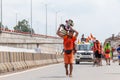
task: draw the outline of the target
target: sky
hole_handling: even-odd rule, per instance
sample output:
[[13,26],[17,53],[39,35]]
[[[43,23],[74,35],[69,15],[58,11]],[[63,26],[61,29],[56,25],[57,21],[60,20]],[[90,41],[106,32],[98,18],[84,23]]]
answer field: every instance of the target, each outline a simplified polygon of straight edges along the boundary
[[[79,33],[79,39],[83,33],[85,36],[86,37],[90,35],[91,32],[98,40],[104,42],[105,39],[109,37],[113,34],[117,35],[119,33],[120,19],[120,0],[32,0],[32,25],[33,23],[32,27],[35,31],[37,33],[42,34],[46,34],[46,9],[45,4],[47,4],[47,35],[56,36],[56,21],[57,23],[57,28],[61,23],[65,24],[65,20],[72,19],[74,22],[74,27],[72,28],[76,29]],[[30,25],[31,16],[30,12],[31,10],[30,0],[3,0],[3,12],[2,10],[3,16],[3,25],[5,25],[9,27],[11,30],[16,25],[16,21],[27,19],[29,22]],[[56,18],[56,12],[57,14],[57,21]]]

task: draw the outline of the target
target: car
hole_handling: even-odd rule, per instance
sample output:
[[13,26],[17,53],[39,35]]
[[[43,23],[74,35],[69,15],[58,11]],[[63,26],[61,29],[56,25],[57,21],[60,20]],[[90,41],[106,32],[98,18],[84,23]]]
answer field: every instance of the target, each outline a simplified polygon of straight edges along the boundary
[[78,64],[81,62],[93,62],[94,60],[94,54],[92,48],[91,43],[84,43],[80,44],[77,44],[76,47],[76,51],[77,49],[75,56],[75,63]]

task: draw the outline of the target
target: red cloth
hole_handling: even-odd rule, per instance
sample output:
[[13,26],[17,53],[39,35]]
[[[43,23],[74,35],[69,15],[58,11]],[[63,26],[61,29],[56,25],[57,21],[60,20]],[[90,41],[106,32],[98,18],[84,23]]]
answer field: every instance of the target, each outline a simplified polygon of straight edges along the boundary
[[74,43],[76,39],[76,37],[74,37],[74,36],[70,38],[67,36],[65,36],[64,39],[64,49],[67,50],[72,50],[74,47],[75,46]]

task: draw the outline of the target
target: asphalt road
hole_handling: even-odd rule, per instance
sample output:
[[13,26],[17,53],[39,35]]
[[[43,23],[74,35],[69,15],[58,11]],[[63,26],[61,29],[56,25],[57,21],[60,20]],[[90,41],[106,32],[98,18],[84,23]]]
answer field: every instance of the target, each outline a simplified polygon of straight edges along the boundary
[[6,75],[4,75],[0,76],[0,80],[115,80],[113,79],[118,80],[120,79],[120,67],[116,61],[116,63],[112,63],[112,61],[110,66],[106,65],[104,61],[103,62],[103,66],[97,67],[95,66],[93,67],[92,63],[85,63],[77,64],[79,65],[74,64],[73,77],[71,78],[65,76],[65,72],[64,65],[63,63],[51,65],[38,68],[25,71],[21,72],[14,73]]

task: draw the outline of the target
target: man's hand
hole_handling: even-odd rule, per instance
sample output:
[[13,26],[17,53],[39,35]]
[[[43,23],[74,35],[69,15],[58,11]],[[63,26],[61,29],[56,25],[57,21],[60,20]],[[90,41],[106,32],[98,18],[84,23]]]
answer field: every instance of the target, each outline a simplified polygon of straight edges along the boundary
[[77,37],[79,33],[74,29],[71,27],[70,26],[71,30],[73,30],[75,33],[75,37]]
[[59,26],[59,27],[56,34],[60,37],[63,38],[64,37],[60,30],[61,26]]

